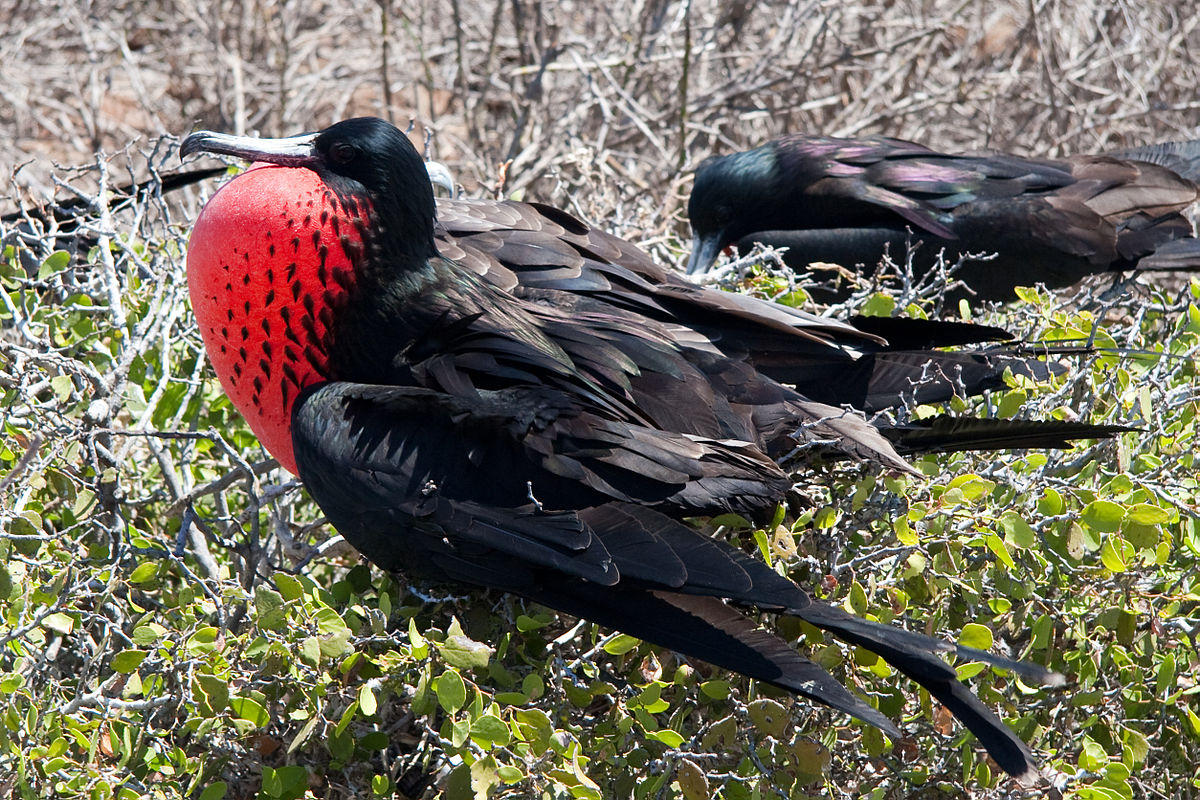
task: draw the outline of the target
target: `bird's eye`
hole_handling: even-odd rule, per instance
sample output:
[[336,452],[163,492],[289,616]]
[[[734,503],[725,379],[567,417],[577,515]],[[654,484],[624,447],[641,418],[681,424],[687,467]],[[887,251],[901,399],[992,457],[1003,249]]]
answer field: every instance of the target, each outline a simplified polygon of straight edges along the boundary
[[354,160],[358,153],[357,148],[350,144],[343,142],[339,142],[332,145],[329,152],[330,157],[335,163],[343,165],[347,164]]

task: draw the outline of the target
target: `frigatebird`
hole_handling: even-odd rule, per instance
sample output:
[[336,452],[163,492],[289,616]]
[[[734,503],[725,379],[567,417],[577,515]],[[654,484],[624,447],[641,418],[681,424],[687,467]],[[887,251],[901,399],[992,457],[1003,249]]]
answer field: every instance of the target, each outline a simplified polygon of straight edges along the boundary
[[[745,252],[756,242],[788,248],[783,259],[795,270],[820,261],[874,270],[885,251],[902,258],[908,241],[925,243],[913,264],[918,272],[931,269],[935,254],[944,249],[951,264],[960,255],[997,255],[991,260],[966,260],[952,277],[966,287],[949,296],[994,300],[1012,300],[1016,286],[1066,287],[1091,274],[1132,270],[1200,271],[1200,243],[1185,212],[1196,201],[1200,161],[1200,141],[1166,143],[1099,156],[1075,156],[1056,160],[1027,158],[1001,153],[951,155],[905,140],[882,137],[852,139],[792,134],[747,151],[709,158],[698,166],[687,212],[694,232],[689,274],[707,272],[725,246],[734,245]],[[847,294],[845,289],[820,292],[821,299],[836,299]]]
[[[4,243],[15,245],[24,267],[32,274],[43,259],[56,250],[85,251],[96,244],[96,238],[91,233],[79,234],[79,223],[88,213],[95,213],[92,200],[76,196],[52,201],[42,205],[25,206],[0,215],[0,238]],[[113,214],[142,202],[155,193],[165,194],[223,173],[225,168],[207,168],[156,176],[143,181],[124,184],[113,189],[107,198],[109,211]]]
[[[754,515],[775,506],[792,480],[770,457],[800,437],[833,438],[848,452],[907,469],[878,430],[847,411],[816,404],[742,360],[702,343],[710,336],[607,302],[565,307],[507,290],[437,250],[434,198],[420,156],[399,129],[377,118],[356,118],[310,134],[272,141],[197,131],[185,140],[181,153],[223,153],[271,164],[244,172],[213,195],[195,224],[188,250],[188,286],[206,348],[223,387],[268,450],[299,477],[334,526],[376,566],[433,581],[508,591],[811,698],[898,735],[891,721],[739,610],[750,607],[796,615],[848,642],[875,652],[944,703],[1007,772],[1027,781],[1037,772],[1030,750],[963,684],[940,654],[954,653],[1014,671],[1030,681],[1059,684],[1062,677],[1033,665],[858,618],[818,600],[756,559],[679,521],[727,511]],[[1120,428],[1054,423],[1055,438],[1110,436]]]

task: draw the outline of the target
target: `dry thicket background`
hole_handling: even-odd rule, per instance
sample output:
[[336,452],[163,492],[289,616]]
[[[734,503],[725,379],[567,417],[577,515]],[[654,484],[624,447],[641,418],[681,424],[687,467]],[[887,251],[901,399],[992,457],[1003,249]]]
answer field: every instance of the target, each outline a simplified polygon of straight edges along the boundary
[[274,137],[319,128],[346,116],[373,114],[433,128],[435,156],[452,166],[467,189],[495,187],[499,163],[513,158],[506,190],[570,206],[591,218],[650,234],[676,230],[690,167],[707,155],[748,146],[785,131],[846,135],[876,133],[906,137],[948,149],[992,148],[1046,155],[1099,151],[1191,135],[1198,117],[1200,14],[1183,0],[1137,3],[1108,0],[1003,2],[665,2],[478,2],[372,3],[230,2],[66,3],[8,0],[2,10],[7,32],[0,49],[0,164],[22,165],[17,182],[46,191],[53,164],[74,165],[167,134],[181,136],[195,126]]
[[[666,735],[644,747],[605,727],[604,690],[579,702],[570,686],[520,687],[533,707],[572,702],[599,720],[594,751],[583,732],[554,730],[542,761],[522,762],[502,747],[467,769],[458,751],[498,734],[484,726],[465,745],[427,702],[414,716],[412,693],[430,689],[430,670],[469,675],[470,662],[405,636],[393,613],[405,593],[374,573],[344,573],[352,555],[319,555],[293,580],[272,576],[270,567],[293,567],[327,535],[289,477],[272,471],[208,377],[185,306],[179,254],[188,223],[208,186],[130,217],[96,219],[102,255],[76,254],[94,273],[53,262],[36,277],[7,272],[4,347],[0,500],[10,565],[0,580],[0,644],[0,797],[85,796],[316,797],[482,795],[794,796],[1006,795],[1017,788],[982,774],[970,748],[929,741],[930,729],[897,750],[911,769],[916,746],[927,772],[900,774],[895,762],[862,761],[844,718],[808,716],[808,739],[771,729],[790,750],[766,750],[709,722],[683,747]],[[178,167],[173,144],[194,127],[276,136],[317,129],[346,116],[374,114],[432,132],[432,155],[452,167],[469,194],[551,202],[680,264],[689,237],[683,215],[692,169],[705,156],[751,146],[783,132],[894,135],[953,150],[992,148],[1052,156],[1194,137],[1200,115],[1200,14],[1190,0],[1036,0],[986,3],[967,0],[732,2],[480,0],[476,2],[50,2],[3,0],[0,65],[0,211]],[[1200,717],[1171,716],[1192,694],[1185,676],[1195,665],[1194,645],[1177,656],[1094,662],[1085,700],[1024,699],[1009,687],[987,699],[1039,710],[1039,743],[1076,770],[1043,792],[1085,797],[1186,796],[1194,792]],[[1182,618],[1195,606],[1189,585],[1089,571],[1091,591],[1110,580],[1129,609],[1104,625],[1132,648],[1133,632],[1190,638],[1195,624],[1157,621],[1167,599]],[[457,613],[475,638],[494,643],[514,631],[513,606],[495,606],[511,619],[496,628],[462,604],[427,613],[410,597],[401,612],[436,629]],[[389,640],[396,629],[425,681],[387,683],[385,657],[348,666],[347,641],[365,653]],[[1156,372],[1142,407],[1196,408],[1192,385]],[[1123,733],[1096,733],[1132,681],[1165,702],[1122,712]],[[279,639],[282,600],[300,600],[286,626],[316,631],[319,653],[290,660],[297,643]],[[548,623],[551,640],[572,625],[525,617],[513,648],[550,671],[527,640]],[[1182,549],[1185,503],[1169,521],[1147,511],[1140,519]],[[577,672],[590,645],[566,636],[557,650]],[[273,695],[266,665],[309,686]],[[951,615],[932,617],[933,631],[974,619],[961,599]],[[247,613],[276,652],[239,640]],[[1121,342],[1135,344],[1147,312],[1109,312],[1135,332]],[[540,737],[540,717],[505,717],[515,731]],[[623,667],[654,675],[654,657],[629,665],[616,645],[607,650]],[[1166,487],[1183,481],[1160,464],[1146,473]],[[1110,452],[1101,472],[1128,466],[1130,454]],[[259,672],[238,673],[233,651],[250,655]],[[750,755],[732,767],[717,756],[740,746]],[[489,672],[493,694],[515,668]],[[460,705],[436,692],[447,720]],[[95,305],[58,314],[82,295]],[[332,601],[317,588],[340,579]],[[171,558],[177,532],[188,556]],[[826,736],[812,719],[843,726]],[[368,717],[383,741],[362,732]]]

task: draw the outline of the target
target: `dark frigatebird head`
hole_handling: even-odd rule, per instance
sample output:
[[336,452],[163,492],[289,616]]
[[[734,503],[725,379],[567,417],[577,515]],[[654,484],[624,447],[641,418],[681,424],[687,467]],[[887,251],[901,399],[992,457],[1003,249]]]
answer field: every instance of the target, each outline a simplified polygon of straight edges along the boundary
[[345,319],[364,305],[354,298],[380,295],[381,287],[404,283],[406,270],[416,275],[437,253],[434,243],[435,202],[426,165],[404,132],[375,117],[341,121],[319,132],[279,139],[248,138],[206,131],[190,134],[181,145],[181,156],[202,152],[230,155],[258,162],[215,193],[197,220],[188,246],[188,289],[205,344],[226,392],[264,445],[289,470],[297,472],[290,431],[291,408],[300,392],[315,383],[347,375],[347,365],[340,355],[364,343],[345,341],[355,333]]
[[375,215],[387,215],[388,219],[372,219],[373,223],[388,226],[391,241],[411,243],[424,250],[423,256],[437,254],[433,244],[434,198],[425,164],[406,135],[390,123],[375,117],[361,117],[341,121],[321,131],[279,139],[252,138],[202,131],[189,135],[180,148],[181,157],[198,152],[218,153],[281,166],[306,168],[315,172],[328,187],[339,196],[366,199],[373,205]]
[[750,232],[778,227],[768,222],[779,213],[778,205],[782,199],[775,190],[779,181],[777,159],[770,145],[725,156],[708,157],[697,169],[688,207],[688,214],[693,232],[692,250],[686,272],[690,275],[703,274],[710,269],[722,250]]

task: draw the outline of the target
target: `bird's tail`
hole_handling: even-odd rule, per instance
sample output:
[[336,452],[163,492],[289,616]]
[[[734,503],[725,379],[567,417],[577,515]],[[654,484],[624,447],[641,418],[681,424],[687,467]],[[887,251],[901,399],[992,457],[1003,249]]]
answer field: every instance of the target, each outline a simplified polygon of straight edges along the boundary
[[1147,162],[1166,167],[1182,177],[1200,184],[1200,140],[1159,143],[1146,146],[1126,149],[1105,154],[1117,158]]
[[779,687],[851,715],[886,732],[890,737],[899,738],[900,732],[887,717],[850,692],[823,668],[798,654],[787,642],[757,626],[755,622],[718,598],[623,586],[619,594],[595,584],[573,582],[567,587],[546,582],[533,591],[526,587],[521,592],[538,602],[721,667]]
[[1069,448],[1076,439],[1104,439],[1137,429],[1118,425],[1103,425],[1053,420],[1021,420],[986,418],[963,418],[941,415],[928,419],[890,426],[881,426],[881,432],[901,454],[980,450]]
[[967,659],[981,661],[1015,672],[1024,678],[1048,685],[1061,685],[1065,682],[1062,676],[1036,665],[1016,661],[975,649],[958,646],[919,634],[852,616],[838,608],[814,602],[800,613],[801,618],[847,642],[867,649],[922,686],[950,710],[957,719],[974,734],[987,751],[1005,771],[1024,783],[1030,783],[1037,771],[1029,747],[1019,738],[959,680],[954,669],[939,657],[939,653],[954,652]]
[[[868,649],[926,688],[972,732],[1003,769],[1023,781],[1031,780],[1037,769],[1028,747],[962,683],[941,655],[954,654],[1012,671],[1028,681],[1050,685],[1062,684],[1062,677],[1042,667],[947,642],[907,630],[858,618],[836,607],[814,601],[806,592],[763,562],[723,543],[699,536],[659,513],[638,506],[611,505],[582,512],[581,519],[608,532],[613,541],[651,538],[660,545],[666,545],[686,567],[687,579],[675,590],[641,584],[635,569],[625,576],[618,589],[584,580],[538,580],[511,587],[529,598],[790,691],[852,715],[896,737],[900,735],[893,722],[852,693],[818,665],[796,653],[791,645],[758,625],[721,598],[733,603],[798,616],[848,643]],[[623,548],[613,549],[615,563],[621,565]],[[618,529],[634,525],[639,537]]]
[[886,340],[888,350],[913,350],[1009,341],[1015,337],[1012,333],[1000,327],[950,320],[924,319],[912,317],[893,317],[857,315],[848,320],[853,327],[863,332],[872,334]]
[[1137,264],[1137,270],[1156,270],[1186,272],[1200,272],[1200,239],[1192,238],[1179,238],[1157,245],[1153,251],[1139,260]]
[[1005,388],[1005,370],[1040,382],[1065,369],[1061,365],[1043,360],[1013,346],[1001,346],[975,352],[915,351],[884,351],[863,356],[851,366],[844,368],[836,383],[805,385],[805,394],[812,399],[831,404],[845,403],[868,412],[901,406],[907,403],[926,404],[945,402],[956,396],[973,397],[987,391]]

